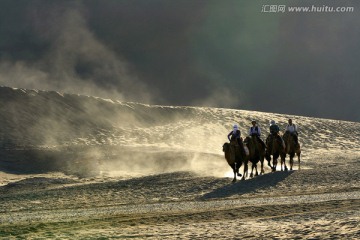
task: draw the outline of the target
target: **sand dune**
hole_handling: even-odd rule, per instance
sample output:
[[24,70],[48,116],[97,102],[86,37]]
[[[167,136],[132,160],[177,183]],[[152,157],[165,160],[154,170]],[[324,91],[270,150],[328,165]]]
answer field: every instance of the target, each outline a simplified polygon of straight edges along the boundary
[[[106,239],[110,238],[153,239],[260,239],[275,238],[288,239],[319,238],[355,239],[360,238],[360,140],[360,123],[306,117],[228,109],[164,106],[154,106],[51,92],[0,87],[0,123],[2,127],[0,139],[0,237],[7,239],[17,238],[34,239]],[[238,123],[244,135],[252,118],[257,120],[265,133],[270,119],[275,119],[283,127],[290,116],[301,129],[299,138],[303,150],[301,170],[272,173],[267,166],[264,175],[231,184],[231,172],[223,156],[221,147],[233,123]]]

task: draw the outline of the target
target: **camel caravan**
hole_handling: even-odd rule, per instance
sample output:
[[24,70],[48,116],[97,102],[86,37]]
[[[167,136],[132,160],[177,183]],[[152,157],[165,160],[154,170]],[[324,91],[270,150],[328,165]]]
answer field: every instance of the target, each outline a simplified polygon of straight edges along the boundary
[[[265,144],[260,137],[261,135],[261,131],[255,120],[252,121],[252,126],[249,130],[249,135],[243,140],[241,136],[241,133],[236,124],[233,126],[233,130],[228,135],[229,142],[224,143],[223,150],[226,159],[229,165],[233,170],[234,175],[233,182],[235,182],[239,176],[243,181],[248,175],[248,165],[250,161],[252,163],[250,177],[253,178],[255,169],[255,176],[259,176],[257,166],[260,161],[260,174],[264,174],[264,160],[268,160],[268,166],[272,169],[272,173],[276,171],[279,157],[280,157],[280,164],[281,171],[289,171],[285,161],[287,154],[289,157],[290,170],[293,170],[294,158],[296,154],[298,161],[298,168],[300,171],[300,158],[301,152],[296,125],[292,123],[292,119],[289,119],[283,135],[281,135],[279,127],[273,119],[270,123],[270,133],[266,139]],[[242,174],[239,172],[241,165],[244,165]]]

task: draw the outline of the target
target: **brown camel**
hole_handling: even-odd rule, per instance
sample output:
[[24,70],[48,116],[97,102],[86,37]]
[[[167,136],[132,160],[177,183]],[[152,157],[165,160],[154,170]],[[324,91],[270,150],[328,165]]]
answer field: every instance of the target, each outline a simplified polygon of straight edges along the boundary
[[265,150],[265,146],[262,145],[257,137],[258,136],[253,135],[253,136],[247,136],[244,142],[247,146],[249,150],[249,160],[252,164],[252,168],[251,172],[250,177],[253,177],[253,171],[255,167],[255,176],[258,176],[257,165],[257,164],[260,160],[261,166],[261,170],[260,174],[264,174],[264,166]]
[[283,136],[283,138],[285,142],[286,147],[285,151],[287,155],[288,153],[290,160],[290,170],[294,169],[293,168],[294,161],[293,159],[295,155],[296,154],[298,158],[298,168],[300,171],[300,157],[301,153],[300,144],[296,144],[296,142],[294,138],[295,137],[290,134],[291,133],[285,132]]
[[284,166],[284,170],[287,171],[288,169],[285,162],[285,158],[286,154],[282,141],[283,141],[280,135],[276,134],[277,135],[270,134],[266,140],[266,152],[265,156],[266,158],[269,162],[270,164],[271,156],[272,154],[273,160],[272,172],[276,171],[277,164],[277,160],[280,155],[281,161],[281,171],[283,171],[283,164]]
[[[236,180],[236,176],[242,177],[240,176],[242,176],[239,172],[239,170],[246,157],[243,154],[241,150],[240,152],[240,146],[235,142],[237,141],[230,141],[232,142],[228,143],[227,142],[223,144],[223,151],[225,154],[225,158],[227,161],[229,165],[233,170],[234,174],[233,182],[237,181]],[[244,168],[244,172],[245,174],[245,170]],[[244,175],[243,178],[241,179],[244,179]]]

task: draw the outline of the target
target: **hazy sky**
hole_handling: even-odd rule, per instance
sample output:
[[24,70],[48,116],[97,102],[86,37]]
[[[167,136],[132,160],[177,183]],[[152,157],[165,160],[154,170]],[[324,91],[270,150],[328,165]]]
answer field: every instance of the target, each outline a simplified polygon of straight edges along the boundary
[[[94,95],[125,100],[157,104],[211,106],[293,114],[356,121],[360,121],[360,46],[360,1],[346,1],[266,0],[262,1],[244,0],[96,0],[77,1],[57,0],[0,0],[0,84],[14,87],[33,88]],[[313,5],[319,7],[354,7],[354,11],[345,13],[293,13],[288,11],[287,7],[295,6],[308,7]],[[270,5],[286,5],[285,12],[268,12]]]

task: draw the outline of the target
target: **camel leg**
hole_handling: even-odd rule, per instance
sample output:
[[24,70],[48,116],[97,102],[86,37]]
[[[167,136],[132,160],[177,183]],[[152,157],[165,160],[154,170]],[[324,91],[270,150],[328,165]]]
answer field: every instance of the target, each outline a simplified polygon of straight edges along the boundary
[[245,171],[244,169],[244,173],[241,179],[241,180],[245,180]]
[[235,182],[236,180],[237,167],[237,163],[235,162],[233,167],[234,177],[232,182]]
[[252,167],[250,177],[251,179],[253,177],[254,163],[252,163]]
[[264,160],[262,157],[261,164],[261,174],[260,172],[261,175],[264,174]]
[[255,169],[256,173],[255,171],[255,176],[256,176],[260,175],[258,173],[257,167],[257,164],[255,164]]
[[273,155],[273,164],[272,171],[275,172],[276,171],[277,163],[277,157],[276,159]]
[[242,164],[240,161],[240,163],[236,170],[238,178],[239,177],[240,177],[243,175],[239,172]]
[[[274,153],[273,156],[273,161],[274,159],[273,164],[273,171],[275,172],[277,167],[278,161],[278,160],[280,156],[278,153]],[[281,160],[280,163],[281,165]]]
[[236,175],[240,177],[243,176],[239,173],[240,167],[241,166],[238,167],[237,165],[236,171]]
[[273,166],[271,166],[271,155],[267,153],[265,154],[265,158],[268,162],[268,166],[271,168],[273,168]]
[[300,153],[297,154],[298,158],[298,170],[300,170]]
[[274,168],[273,167],[271,164],[271,160],[268,160],[268,165],[270,168]]
[[289,155],[290,159],[290,170],[293,170],[293,166],[294,162],[295,152],[291,152]]
[[273,164],[271,164],[271,160],[268,160],[268,165],[273,171],[274,167],[274,161],[273,159]]
[[243,174],[241,180],[245,180],[245,176],[247,169],[247,162],[244,162],[243,169]]
[[288,170],[285,160],[285,156],[281,156],[281,161],[283,162],[284,166],[284,170],[287,171],[288,171]]

